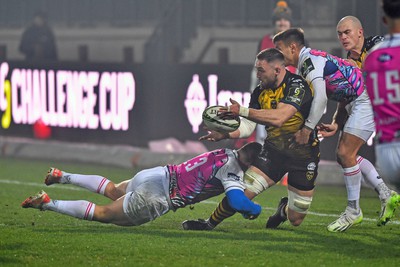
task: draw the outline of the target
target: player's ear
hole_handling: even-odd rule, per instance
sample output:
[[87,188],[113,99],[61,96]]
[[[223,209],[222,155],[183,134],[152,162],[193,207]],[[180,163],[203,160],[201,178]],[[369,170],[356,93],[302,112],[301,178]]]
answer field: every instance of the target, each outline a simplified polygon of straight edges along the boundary
[[363,36],[364,35],[364,31],[363,28],[360,28],[360,35]]
[[289,46],[290,50],[292,54],[295,54],[297,46],[295,42],[292,42]]
[[384,15],[382,18],[383,23],[386,25],[387,25],[387,19]]

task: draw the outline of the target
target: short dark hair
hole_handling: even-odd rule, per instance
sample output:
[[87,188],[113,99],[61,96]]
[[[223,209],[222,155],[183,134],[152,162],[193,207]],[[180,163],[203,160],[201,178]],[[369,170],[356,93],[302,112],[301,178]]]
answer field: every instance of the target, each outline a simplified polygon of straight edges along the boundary
[[300,28],[290,28],[290,29],[277,33],[273,38],[273,42],[275,43],[281,41],[287,45],[292,44],[290,43],[295,43],[300,45],[305,46],[305,42],[304,31]]
[[400,0],[382,0],[382,8],[385,14],[389,17],[394,19],[399,18],[400,18]]
[[256,57],[259,60],[264,60],[268,62],[279,61],[284,62],[284,56],[282,52],[275,48],[268,48],[259,52]]
[[256,160],[261,151],[262,147],[262,146],[260,143],[256,142],[251,142],[246,144],[237,150],[239,151],[237,152],[241,153],[242,156],[239,161],[246,162],[250,165]]

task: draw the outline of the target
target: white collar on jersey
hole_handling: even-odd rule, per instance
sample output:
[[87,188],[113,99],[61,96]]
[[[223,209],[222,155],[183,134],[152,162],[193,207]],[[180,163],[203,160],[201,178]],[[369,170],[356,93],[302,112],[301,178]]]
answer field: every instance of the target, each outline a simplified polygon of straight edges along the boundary
[[298,72],[301,68],[306,56],[311,49],[312,48],[309,48],[305,46],[300,50],[298,64],[297,68]]

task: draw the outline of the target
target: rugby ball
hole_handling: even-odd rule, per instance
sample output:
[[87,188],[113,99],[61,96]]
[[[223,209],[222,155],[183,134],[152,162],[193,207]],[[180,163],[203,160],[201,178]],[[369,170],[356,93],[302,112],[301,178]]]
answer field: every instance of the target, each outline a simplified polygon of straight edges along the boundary
[[230,132],[234,131],[239,128],[240,124],[240,118],[238,117],[223,119],[220,116],[221,112],[219,111],[222,106],[212,106],[208,107],[203,111],[202,115],[202,119],[204,124],[208,129],[220,132]]

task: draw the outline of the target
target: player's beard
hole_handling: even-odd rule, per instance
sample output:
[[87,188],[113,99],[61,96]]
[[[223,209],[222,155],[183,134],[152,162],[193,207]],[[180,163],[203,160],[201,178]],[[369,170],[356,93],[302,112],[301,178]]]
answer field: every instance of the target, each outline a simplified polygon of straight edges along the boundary
[[264,82],[266,83],[262,82],[263,88],[267,89],[270,88],[276,88],[277,86],[277,75],[274,76],[276,77],[272,80],[271,80]]

